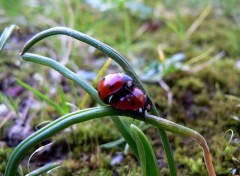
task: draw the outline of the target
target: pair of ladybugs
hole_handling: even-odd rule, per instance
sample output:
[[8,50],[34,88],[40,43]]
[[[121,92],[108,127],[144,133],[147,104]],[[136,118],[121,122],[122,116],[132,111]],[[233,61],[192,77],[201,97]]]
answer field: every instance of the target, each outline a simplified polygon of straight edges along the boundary
[[104,103],[109,104],[113,107],[117,109],[126,110],[132,110],[141,112],[150,111],[152,106],[151,102],[147,95],[144,94],[141,89],[138,88],[131,77],[123,73],[113,73],[107,75],[99,82],[98,87],[98,93],[100,98]]

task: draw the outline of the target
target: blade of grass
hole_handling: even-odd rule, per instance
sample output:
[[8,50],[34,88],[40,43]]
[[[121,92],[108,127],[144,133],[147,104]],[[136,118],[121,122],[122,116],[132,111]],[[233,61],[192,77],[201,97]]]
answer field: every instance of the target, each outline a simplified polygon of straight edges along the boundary
[[210,47],[210,48],[203,52],[199,55],[194,57],[195,58],[189,59],[189,60],[185,62],[185,64],[193,66],[194,64],[198,64],[198,62],[199,62],[206,58],[212,53],[214,52],[214,47]]
[[61,161],[57,161],[52,163],[51,163],[43,166],[33,171],[26,175],[24,176],[38,176],[45,173],[57,168],[61,166],[62,164],[62,162]]
[[201,24],[211,11],[212,7],[211,5],[208,5],[202,12],[199,16],[192,24],[188,29],[186,33],[186,38],[189,38],[194,32]]
[[116,147],[119,145],[124,143],[125,142],[124,138],[120,138],[120,139],[107,143],[100,145],[102,148],[106,148],[107,149],[111,148]]
[[34,154],[43,150],[48,146],[54,144],[52,143],[54,142],[50,143],[46,145],[40,147],[32,153],[28,160],[28,172],[30,172],[30,161]]
[[14,111],[14,109],[11,104],[9,100],[0,92],[0,101],[5,104],[5,105],[9,110]]
[[159,176],[160,174],[158,166],[156,157],[152,147],[149,141],[142,131],[136,126],[132,124],[131,126],[131,130],[133,134],[135,141],[137,145],[139,155],[140,163],[142,171],[142,175],[145,176],[151,175],[152,176]]
[[9,27],[5,28],[1,36],[0,37],[0,55],[2,51],[7,42],[14,31],[15,30],[19,31],[19,27],[15,25],[10,25]]
[[16,82],[21,86],[30,91],[36,96],[47,102],[49,105],[53,107],[62,115],[66,114],[68,112],[64,112],[66,111],[60,106],[48,97],[36,89],[29,85],[25,83],[18,79],[16,79]]
[[[108,58],[108,59],[98,73],[98,74],[97,76],[93,82],[93,87],[96,87],[98,82],[99,82],[100,77],[101,77],[103,76],[110,65],[112,60],[110,59],[112,58]],[[82,101],[80,105],[80,109],[82,109],[86,104],[88,100],[89,102],[90,96],[89,94],[88,94],[86,94]]]
[[4,103],[8,110],[14,112],[14,114],[18,114],[18,107],[19,101],[17,100],[13,100],[12,97],[8,96],[7,97],[5,96],[0,92],[0,102]]
[[19,99],[14,99],[10,96],[8,96],[8,99],[16,115],[17,113],[18,115],[19,110],[18,112]]
[[61,101],[60,106],[63,108],[65,112],[69,113],[70,111],[69,105],[68,107],[67,105],[64,93],[62,87],[58,85],[58,92],[61,98]]

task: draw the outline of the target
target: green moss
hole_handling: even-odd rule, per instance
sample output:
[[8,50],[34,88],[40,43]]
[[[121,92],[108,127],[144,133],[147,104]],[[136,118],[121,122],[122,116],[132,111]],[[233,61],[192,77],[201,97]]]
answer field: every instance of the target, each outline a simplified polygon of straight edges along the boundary
[[208,104],[210,100],[210,98],[206,90],[204,89],[203,89],[200,94],[199,94],[194,97],[194,101],[197,105],[201,105],[204,106],[208,105]]
[[54,138],[60,142],[65,142],[65,139],[68,139],[67,143],[71,146],[74,153],[90,152],[91,150],[95,148],[95,146],[119,139],[121,137],[119,133],[114,125],[110,120],[111,119],[104,118],[100,118],[102,119],[96,119],[93,121],[84,122],[80,124],[77,124],[69,128],[68,128],[67,132],[62,134],[55,137]]
[[176,92],[186,91],[190,91],[194,93],[198,93],[202,91],[204,88],[205,87],[204,82],[202,82],[199,78],[190,76],[190,77],[183,78],[176,81],[173,89],[173,93],[174,92],[178,93]]
[[[226,94],[237,95],[237,98],[240,94],[239,84],[240,80],[239,75],[240,71],[236,69],[234,60],[224,59],[219,61],[212,66],[192,75],[184,75],[184,77],[173,78],[169,77],[165,80],[170,87],[173,94],[173,98],[171,116],[172,121],[185,125],[201,133],[206,139],[211,151],[215,168],[218,175],[228,174],[230,168],[236,167],[236,165],[226,151],[226,147],[228,142],[223,135],[226,130],[231,129],[234,131],[236,140],[239,137],[240,122],[232,118],[233,114],[239,117],[240,113],[240,109],[235,106],[240,102],[229,99],[225,97]],[[173,144],[174,148],[174,157],[180,170],[179,174],[194,175],[207,175],[206,170],[204,165],[202,152],[200,147],[191,140],[187,140],[177,136],[171,135],[170,140]],[[162,107],[163,111],[160,110],[161,113],[166,112],[167,104],[167,97],[165,92],[161,88],[156,85],[152,85],[148,87],[158,107]],[[238,146],[233,143],[230,147],[230,156],[239,156]],[[156,144],[158,139],[153,139],[153,143]],[[157,149],[158,154],[161,149]],[[155,148],[159,148],[159,146],[155,146]]]
[[212,46],[218,51],[224,51],[230,56],[236,58],[240,53],[240,48],[238,42],[240,38],[238,34],[240,32],[240,28],[235,25],[233,25],[227,20],[223,18],[209,18],[203,22],[199,28],[194,34],[191,39],[193,43],[197,43],[202,44],[210,46],[208,47]]
[[3,175],[4,172],[6,167],[7,162],[11,152],[12,152],[12,149],[7,147],[6,145],[1,145],[0,148],[0,162],[1,160],[0,165],[0,175]]

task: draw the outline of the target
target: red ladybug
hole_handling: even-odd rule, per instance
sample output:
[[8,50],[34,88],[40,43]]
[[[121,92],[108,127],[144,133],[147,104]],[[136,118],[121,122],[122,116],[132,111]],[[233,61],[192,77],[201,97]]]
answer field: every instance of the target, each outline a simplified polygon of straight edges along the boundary
[[145,112],[145,110],[150,111],[152,106],[151,103],[150,99],[142,92],[139,88],[135,87],[132,92],[122,97],[118,100],[111,103],[110,104],[111,106],[117,108],[115,109],[130,110],[137,110],[142,113],[143,112]]
[[98,86],[98,93],[100,98],[104,103],[109,104],[113,107],[117,109],[126,110],[132,110],[141,112],[150,111],[152,106],[150,99],[142,92],[143,91],[134,85],[133,79],[129,76],[123,73],[113,73],[104,77],[100,82]]
[[[131,91],[132,91],[134,86],[133,79],[129,76],[123,73],[113,73],[105,76],[99,83],[97,88],[100,99],[105,103],[109,104],[113,97],[112,95],[117,93],[117,92],[122,94],[127,94]],[[123,96],[125,95],[121,95]],[[114,98],[116,98],[115,96]]]

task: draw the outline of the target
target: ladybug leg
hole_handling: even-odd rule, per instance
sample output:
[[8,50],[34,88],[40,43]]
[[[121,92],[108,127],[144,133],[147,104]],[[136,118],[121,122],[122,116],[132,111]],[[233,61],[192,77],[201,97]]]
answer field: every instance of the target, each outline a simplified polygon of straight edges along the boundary
[[111,101],[113,97],[113,95],[111,95],[110,97],[109,95],[108,102],[109,103],[111,103]]
[[123,90],[119,90],[119,91],[107,97],[107,104],[111,104],[118,101],[123,101],[124,96],[122,96],[126,94],[127,93]]
[[152,110],[151,109],[151,105],[149,104],[147,104],[146,109],[148,111]]
[[145,111],[150,111],[152,107],[152,104],[150,99],[148,99],[150,98],[146,96],[146,99],[144,107]]

